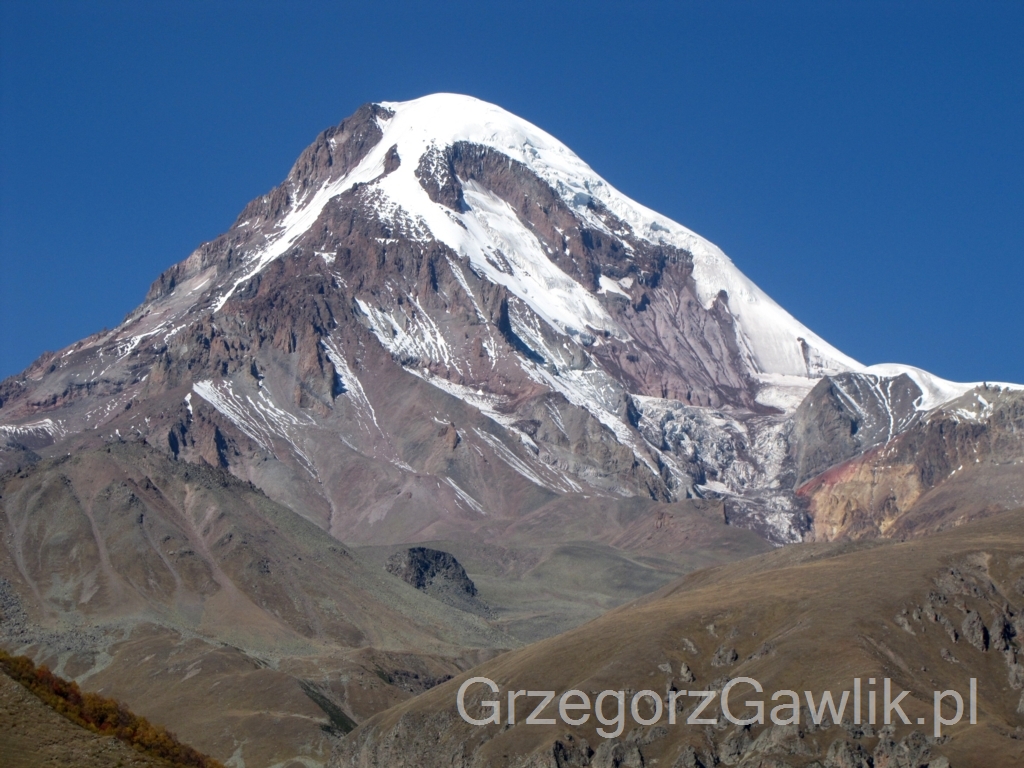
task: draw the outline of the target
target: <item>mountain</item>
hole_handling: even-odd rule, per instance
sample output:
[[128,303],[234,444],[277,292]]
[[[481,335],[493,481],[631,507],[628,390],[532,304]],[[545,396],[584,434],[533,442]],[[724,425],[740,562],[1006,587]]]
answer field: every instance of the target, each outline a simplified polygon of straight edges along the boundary
[[[297,757],[322,765],[333,739],[362,721],[499,652],[565,631],[688,573],[803,540],[916,537],[1021,506],[1024,489],[1024,390],[1007,384],[954,384],[907,366],[862,366],[804,327],[747,279],[715,245],[619,193],[554,137],[499,108],[465,96],[439,94],[408,102],[369,104],[315,139],[279,187],[247,204],[230,229],[163,273],[123,324],[41,357],[24,372],[0,382],[0,611],[0,642],[115,696],[227,764],[271,765]],[[420,590],[386,569],[420,547],[454,574],[456,561],[479,594],[455,600],[456,588]]]
[[[119,326],[44,358],[0,386],[0,428],[15,452],[134,436],[175,456],[229,468],[340,539],[377,544],[476,534],[491,539],[511,522],[564,497],[642,497],[667,502],[696,497],[725,498],[731,523],[752,527],[776,542],[796,541],[813,528],[794,489],[809,477],[934,419],[959,419],[942,406],[972,390],[903,366],[863,367],[805,328],[749,281],[715,245],[618,193],[556,139],[504,110],[468,97],[440,94],[409,102],[368,104],[309,146],[280,187],[248,204],[230,230],[160,276],[141,305]],[[823,378],[831,382],[831,404],[855,438],[834,455],[803,432],[830,427],[801,424],[796,408]],[[985,412],[969,417],[988,427]]]

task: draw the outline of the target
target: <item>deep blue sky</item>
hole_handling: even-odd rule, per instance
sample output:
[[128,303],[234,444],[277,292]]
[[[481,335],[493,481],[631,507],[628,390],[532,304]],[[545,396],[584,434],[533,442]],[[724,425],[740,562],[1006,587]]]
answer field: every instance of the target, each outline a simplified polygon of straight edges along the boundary
[[845,352],[865,362],[906,362],[955,380],[1024,380],[1024,3],[750,2],[301,2],[54,3],[2,0],[0,15],[0,378],[20,370],[41,354],[120,321],[161,271],[228,227],[247,201],[275,186],[314,136],[367,101],[402,100],[437,91],[464,92],[499,104],[558,136],[620,190],[717,242],[745,272],[794,315]]

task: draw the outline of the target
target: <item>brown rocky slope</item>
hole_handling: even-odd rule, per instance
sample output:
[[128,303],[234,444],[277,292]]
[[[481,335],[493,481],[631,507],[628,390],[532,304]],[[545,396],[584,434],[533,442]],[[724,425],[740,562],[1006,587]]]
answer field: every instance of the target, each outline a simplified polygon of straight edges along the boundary
[[8,649],[34,657],[87,689],[116,697],[144,716],[166,724],[198,748],[220,759],[267,765],[304,754],[322,763],[333,737],[369,715],[476,662],[494,649],[518,644],[473,616],[431,600],[384,572],[367,570],[339,541],[219,468],[173,461],[142,443],[114,443],[105,448],[42,462],[0,478],[0,537],[0,640]]
[[[567,583],[560,592],[538,594],[545,575],[567,559],[559,554],[556,527],[575,537],[571,524],[608,526],[606,509],[551,509],[532,523],[550,531],[547,548],[516,545],[503,551],[512,569],[494,569],[472,556],[473,568],[483,568],[486,597],[500,609],[492,618],[477,600],[457,603],[444,590],[432,597],[388,573],[382,563],[342,544],[315,525],[219,467],[173,459],[136,439],[80,449],[71,455],[40,460],[0,478],[0,642],[10,651],[28,655],[88,690],[111,695],[225,763],[255,766],[302,758],[308,766],[325,762],[332,740],[361,721],[505,649],[519,646],[525,629],[547,635],[591,617],[710,559],[715,563],[764,548],[752,533],[729,529],[718,519],[676,506],[676,524],[691,543],[692,558],[627,560],[609,545],[587,552],[595,563],[615,569],[617,585]],[[665,525],[663,544],[674,549],[677,535]],[[616,530],[639,532],[625,520]]]

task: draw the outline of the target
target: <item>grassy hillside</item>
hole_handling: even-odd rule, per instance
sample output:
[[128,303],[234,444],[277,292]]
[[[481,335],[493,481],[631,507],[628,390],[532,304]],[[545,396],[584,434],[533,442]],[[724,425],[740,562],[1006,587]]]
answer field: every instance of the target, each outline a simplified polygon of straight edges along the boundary
[[[336,751],[333,767],[469,766],[659,766],[677,768],[718,765],[763,766],[945,766],[1024,766],[1024,541],[1024,511],[1016,511],[915,541],[796,545],[742,561],[700,571],[566,633],[505,654],[361,724]],[[588,722],[571,726],[559,715],[557,695],[576,688],[594,700],[602,690],[624,691],[627,715],[622,731],[604,739],[592,705]],[[760,696],[743,683],[731,697],[738,720],[755,713],[745,700],[765,701],[766,722],[740,725],[727,721],[717,698],[707,712],[713,724],[686,724],[700,699],[686,695],[671,699],[673,691],[721,690],[732,678],[751,677],[764,687]],[[466,699],[469,714],[480,719],[490,712],[482,701],[500,701],[501,723],[476,726],[464,721],[457,711],[458,688],[471,677],[487,677],[500,689],[496,695],[477,683]],[[934,736],[934,694],[956,690],[964,701],[963,719]],[[797,691],[802,709],[799,724],[776,724],[768,719],[773,691]],[[836,724],[828,712],[816,723],[806,710],[805,691],[810,691],[818,707],[823,691],[832,691],[838,704],[842,691],[850,691],[848,706]],[[632,695],[648,689],[663,700],[664,713],[655,723],[641,725],[628,711]],[[541,699],[524,695],[515,701],[515,724],[508,723],[508,691],[554,691],[557,697],[539,714],[553,724],[528,724],[523,721]],[[883,680],[890,679],[893,693],[908,692],[901,702],[908,724],[893,713],[890,727],[883,722]],[[861,680],[862,722],[854,722],[852,702],[855,677]],[[970,679],[976,679],[977,724],[968,723]],[[875,692],[878,714],[873,725],[867,718],[868,689]],[[646,721],[654,717],[653,704],[645,698],[638,709]],[[951,695],[940,706],[941,717],[954,720]],[[676,705],[676,724],[667,721],[670,702]],[[605,716],[615,715],[614,700],[606,700]]]

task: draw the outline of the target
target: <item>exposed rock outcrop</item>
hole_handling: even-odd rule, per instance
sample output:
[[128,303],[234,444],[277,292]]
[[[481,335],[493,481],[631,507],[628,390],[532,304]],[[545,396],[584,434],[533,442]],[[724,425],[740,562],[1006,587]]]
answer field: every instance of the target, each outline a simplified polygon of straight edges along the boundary
[[413,547],[395,553],[388,558],[384,569],[412,586],[441,601],[470,612],[487,613],[487,606],[478,599],[476,586],[456,558],[447,552],[421,547]]

